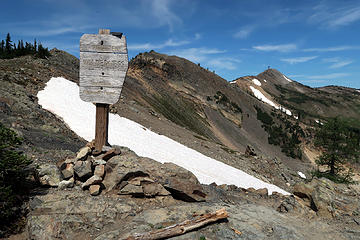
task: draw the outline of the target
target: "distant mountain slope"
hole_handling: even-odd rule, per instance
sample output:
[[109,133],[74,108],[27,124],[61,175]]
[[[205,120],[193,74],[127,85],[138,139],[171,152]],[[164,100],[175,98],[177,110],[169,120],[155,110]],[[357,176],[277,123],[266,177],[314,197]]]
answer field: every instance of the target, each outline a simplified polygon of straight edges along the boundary
[[[319,120],[325,120],[330,117],[342,116],[353,120],[360,119],[360,94],[359,90],[350,88],[336,86],[332,86],[317,88],[308,87],[290,79],[275,69],[269,69],[254,77],[257,79],[263,84],[257,88],[259,88],[271,97],[275,102],[299,116],[302,122],[312,125]],[[233,81],[244,90],[247,89],[249,84],[248,77],[243,77]]]
[[153,52],[139,54],[130,63],[128,72],[123,91],[124,96],[150,108],[157,113],[162,115],[173,122],[187,128],[199,135],[222,144],[230,150],[244,152],[248,145],[256,149],[256,151],[270,157],[283,157],[281,151],[267,142],[267,134],[261,126],[261,122],[257,120],[256,106],[270,110],[269,106],[263,104],[246,91],[231,84],[217,75],[185,59],[174,56],[169,56]]

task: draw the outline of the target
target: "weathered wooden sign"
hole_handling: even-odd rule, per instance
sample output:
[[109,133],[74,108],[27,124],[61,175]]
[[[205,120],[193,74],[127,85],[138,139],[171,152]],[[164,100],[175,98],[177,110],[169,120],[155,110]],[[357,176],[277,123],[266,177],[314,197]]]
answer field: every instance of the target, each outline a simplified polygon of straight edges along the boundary
[[109,104],[113,104],[117,102],[120,96],[123,84],[128,67],[128,59],[126,41],[125,36],[121,33],[110,33],[110,29],[100,29],[98,34],[84,34],[80,39],[80,98],[84,101],[96,103],[96,115],[95,138],[95,150],[100,153],[103,146],[108,144],[108,132],[109,110]]
[[126,41],[125,35],[119,34],[115,35],[110,35],[110,30],[100,30],[98,34],[84,34],[80,40],[80,98],[84,101],[96,103],[113,104],[117,102],[119,98],[128,67],[128,59]]

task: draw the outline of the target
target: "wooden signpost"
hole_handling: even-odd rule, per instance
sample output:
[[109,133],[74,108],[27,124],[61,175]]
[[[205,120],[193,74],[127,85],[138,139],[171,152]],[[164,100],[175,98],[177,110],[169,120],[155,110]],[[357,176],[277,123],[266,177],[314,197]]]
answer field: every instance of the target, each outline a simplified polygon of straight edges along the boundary
[[96,114],[95,147],[96,151],[101,151],[102,147],[108,143],[108,131],[109,105],[117,102],[120,96],[128,67],[128,60],[126,40],[125,36],[121,33],[110,33],[110,29],[100,29],[98,34],[84,34],[80,39],[80,97],[83,101],[96,103]]

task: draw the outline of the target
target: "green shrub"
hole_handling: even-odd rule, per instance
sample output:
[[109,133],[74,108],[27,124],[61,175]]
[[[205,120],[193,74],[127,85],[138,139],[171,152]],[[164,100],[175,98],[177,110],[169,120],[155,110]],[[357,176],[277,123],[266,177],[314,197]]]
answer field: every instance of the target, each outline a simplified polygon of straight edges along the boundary
[[22,139],[17,136],[15,132],[5,127],[0,122],[0,220],[1,230],[9,225],[9,223],[15,220],[19,214],[18,208],[22,203],[23,196],[27,191],[25,181],[28,174],[25,168],[32,162],[25,156],[16,150],[18,146],[22,143]]
[[[271,112],[271,114],[269,114],[258,107],[254,106],[257,112],[257,119],[261,121],[263,125],[262,126],[268,134],[268,143],[274,145],[280,146],[281,150],[285,155],[293,158],[297,158],[302,159],[302,152],[299,145],[301,143],[300,138],[305,136],[305,134],[302,130],[298,123],[294,125],[288,120],[280,114],[276,114],[275,112]],[[276,124],[272,117],[278,118],[281,122],[278,124]]]

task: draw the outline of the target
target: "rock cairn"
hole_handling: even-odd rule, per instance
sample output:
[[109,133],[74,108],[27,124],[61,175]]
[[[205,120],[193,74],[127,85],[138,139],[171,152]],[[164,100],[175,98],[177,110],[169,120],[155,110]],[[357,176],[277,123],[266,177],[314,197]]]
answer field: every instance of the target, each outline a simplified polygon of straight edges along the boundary
[[160,163],[148,158],[138,156],[128,148],[120,147],[116,146],[112,147],[104,146],[102,151],[96,151],[94,147],[94,143],[90,142],[84,147],[80,149],[75,157],[59,161],[56,166],[50,164],[41,167],[40,181],[43,186],[57,187],[60,189],[73,188],[75,185],[80,187],[84,190],[88,190],[93,197],[102,193],[125,195],[140,198],[147,198],[171,196],[176,199],[190,202],[205,201],[206,196],[201,185],[195,175],[183,168],[172,163]]
[[99,151],[95,151],[93,142],[90,142],[84,147],[79,150],[75,158],[70,158],[61,161],[57,164],[62,176],[64,180],[58,183],[58,187],[63,189],[66,188],[70,188],[74,186],[74,184],[79,185],[84,190],[88,189],[91,195],[95,196],[99,194],[104,187],[102,183],[105,175],[105,169],[106,161],[115,156],[121,154],[120,148],[104,146],[101,152]]

